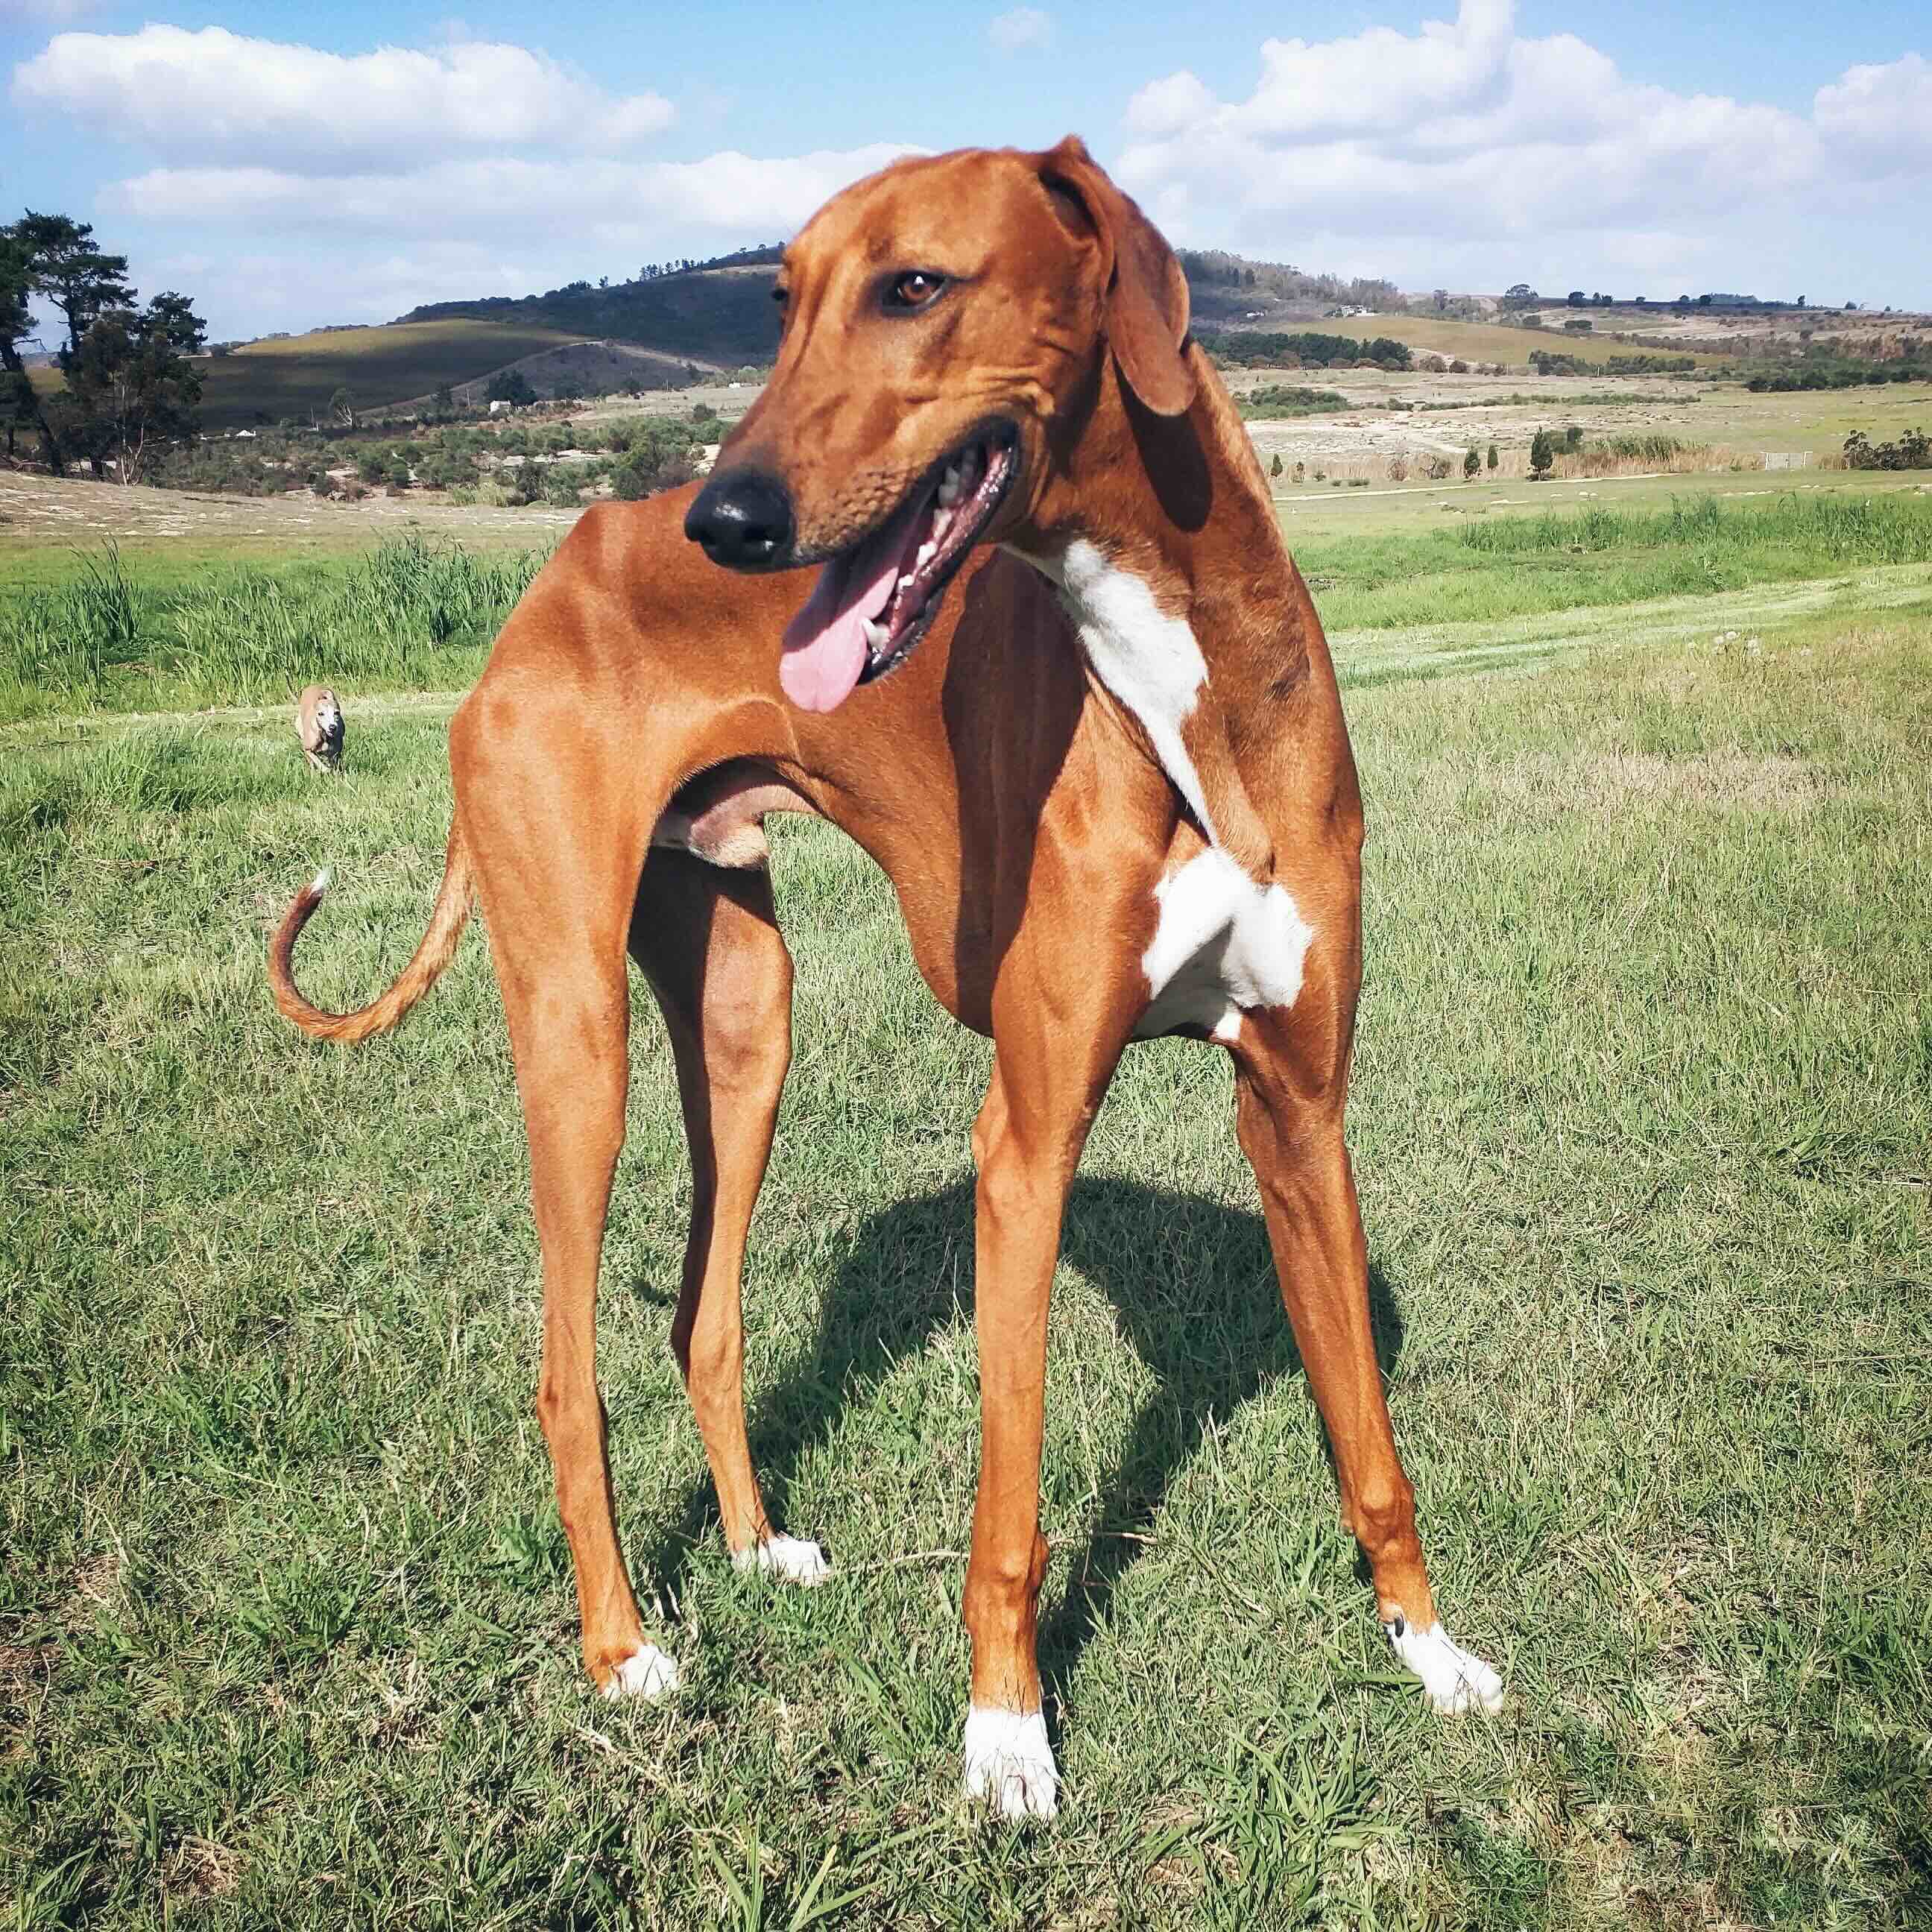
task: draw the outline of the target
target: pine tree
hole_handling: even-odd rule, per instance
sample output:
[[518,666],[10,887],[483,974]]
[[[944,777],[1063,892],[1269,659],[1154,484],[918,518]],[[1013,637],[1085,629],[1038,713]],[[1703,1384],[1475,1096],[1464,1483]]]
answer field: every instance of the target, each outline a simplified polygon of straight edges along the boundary
[[1463,472],[1466,481],[1474,481],[1478,474],[1481,466],[1481,459],[1475,447],[1472,446],[1467,449],[1463,463]]

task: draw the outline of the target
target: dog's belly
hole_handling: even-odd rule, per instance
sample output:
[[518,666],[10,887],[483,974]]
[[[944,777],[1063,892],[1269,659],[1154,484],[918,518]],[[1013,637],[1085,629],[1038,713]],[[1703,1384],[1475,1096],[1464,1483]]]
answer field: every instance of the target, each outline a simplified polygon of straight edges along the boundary
[[1224,851],[1208,847],[1162,879],[1154,889],[1159,910],[1156,931],[1140,962],[1149,986],[1149,1003],[1133,1030],[1136,1037],[1149,1038],[1191,1025],[1225,1042],[1236,1037],[1242,1011],[1292,1006],[1300,991],[1305,958],[1314,935],[1290,894],[1279,884],[1258,885]]

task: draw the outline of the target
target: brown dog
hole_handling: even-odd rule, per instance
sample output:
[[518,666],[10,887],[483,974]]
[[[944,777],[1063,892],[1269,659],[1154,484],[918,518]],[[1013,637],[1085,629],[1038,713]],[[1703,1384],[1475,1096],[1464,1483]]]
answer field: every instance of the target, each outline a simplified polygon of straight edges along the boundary
[[[1064,1202],[1089,1126],[1126,1043],[1174,1032],[1220,1043],[1235,1062],[1239,1141],[1253,1166],[1284,1298],[1336,1454],[1344,1517],[1366,1553],[1389,1641],[1442,1709],[1496,1704],[1501,1683],[1438,1622],[1372,1352],[1364,1249],[1342,1126],[1359,969],[1360,800],[1328,651],[1232,405],[1186,330],[1185,285],[1166,244],[1075,142],[1045,154],[968,152],[890,168],[830,203],[787,251],[785,331],[773,380],[700,493],[587,512],[512,615],[450,734],[457,803],[444,880],[426,938],[392,988],[356,1015],[320,1012],[294,986],[291,952],[322,882],[298,895],[274,943],[270,972],[282,1012],[311,1034],[355,1040],[394,1023],[448,962],[475,892],[485,909],[527,1123],[544,1282],[545,1339],[538,1404],[577,1568],[586,1664],[609,1694],[668,1688],[676,1666],[646,1638],[618,1544],[594,1366],[596,1280],[626,1090],[627,946],[658,993],[676,1052],[694,1172],[693,1218],[674,1340],[704,1441],[734,1560],[808,1584],[827,1574],[818,1546],[774,1532],[749,1461],[742,1398],[741,1261],[789,1056],[790,968],[764,872],[710,862],[761,856],[764,812],[813,811],[847,830],[892,879],[922,975],[950,1012],[994,1040],[994,1076],[973,1132],[983,1450],[964,1610],[974,1648],[964,1781],[1012,1816],[1052,1814],[1058,1782],[1042,1714],[1034,1627],[1048,1551],[1037,1528],[1047,1309]],[[821,562],[818,584],[692,567],[674,536],[678,518],[716,560],[747,570]]]
[[309,764],[319,772],[334,772],[340,770],[344,743],[344,722],[338,701],[332,689],[312,684],[304,688],[297,701],[295,722],[297,735]]

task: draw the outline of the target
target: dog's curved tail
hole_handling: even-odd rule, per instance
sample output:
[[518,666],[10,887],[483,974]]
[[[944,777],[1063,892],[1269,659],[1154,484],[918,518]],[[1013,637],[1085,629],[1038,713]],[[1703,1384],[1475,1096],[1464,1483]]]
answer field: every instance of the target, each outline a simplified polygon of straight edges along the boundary
[[316,1007],[302,994],[293,977],[292,957],[296,940],[322,898],[331,879],[326,868],[297,894],[273,938],[268,954],[268,976],[275,1003],[284,1017],[310,1036],[351,1045],[392,1028],[431,987],[451,961],[472,907],[473,889],[469,856],[459,826],[452,824],[444,874],[426,932],[410,960],[388,989],[366,1006],[347,1013],[335,1013]]

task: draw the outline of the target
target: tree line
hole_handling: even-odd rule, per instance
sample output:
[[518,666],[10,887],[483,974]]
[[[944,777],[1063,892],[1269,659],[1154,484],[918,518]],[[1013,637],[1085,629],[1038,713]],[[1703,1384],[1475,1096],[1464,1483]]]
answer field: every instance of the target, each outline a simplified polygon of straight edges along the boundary
[[[10,459],[23,430],[38,441],[44,466],[56,476],[83,460],[101,478],[111,462],[122,482],[136,482],[154,446],[195,434],[202,380],[188,358],[204,345],[206,326],[187,296],[167,290],[142,304],[128,277],[128,258],[102,250],[89,224],[28,210],[16,222],[0,226],[0,419]],[[47,394],[34,386],[22,350],[36,340],[32,310],[36,298],[58,313],[65,336],[56,355],[65,387]]]

